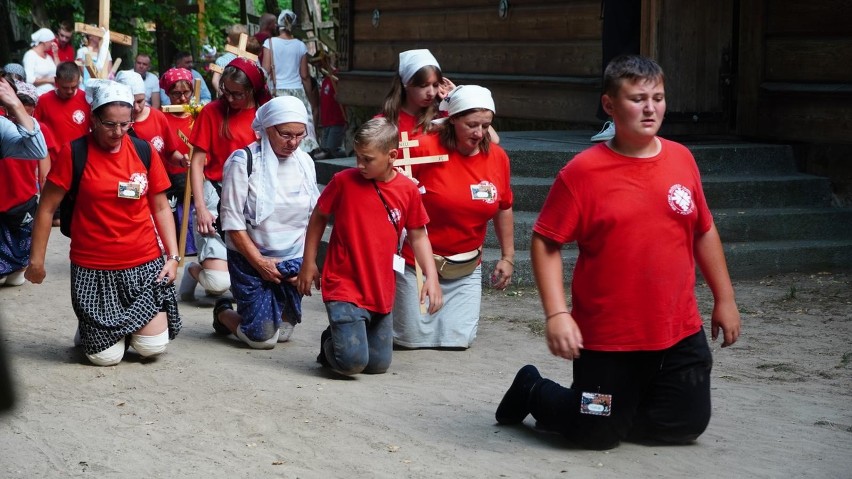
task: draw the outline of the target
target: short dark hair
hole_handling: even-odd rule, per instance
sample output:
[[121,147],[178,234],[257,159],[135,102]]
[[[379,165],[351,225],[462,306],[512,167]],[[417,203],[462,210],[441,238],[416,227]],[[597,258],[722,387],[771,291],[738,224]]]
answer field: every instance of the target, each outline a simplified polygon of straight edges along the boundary
[[650,58],[637,55],[621,55],[610,61],[606,68],[604,73],[603,90],[604,94],[615,96],[623,83],[626,81],[634,82],[639,81],[648,81],[664,83],[665,77],[663,70],[657,62]]
[[187,57],[191,57],[193,56],[191,52],[185,51],[179,51],[175,54],[174,59],[174,64],[177,64],[178,61],[183,59]]
[[80,73],[79,68],[75,62],[63,62],[56,66],[56,79],[66,81],[74,80],[80,78]]

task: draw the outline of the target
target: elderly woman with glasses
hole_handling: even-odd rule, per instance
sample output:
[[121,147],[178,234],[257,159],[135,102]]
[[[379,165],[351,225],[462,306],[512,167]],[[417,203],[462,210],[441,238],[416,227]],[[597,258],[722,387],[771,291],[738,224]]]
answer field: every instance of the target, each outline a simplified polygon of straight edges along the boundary
[[246,148],[234,151],[224,166],[221,207],[221,223],[227,249],[232,292],[238,308],[233,310],[231,299],[217,300],[213,313],[213,328],[220,334],[233,334],[251,347],[257,349],[272,349],[276,343],[288,341],[294,328],[301,320],[301,297],[295,284],[302,263],[307,223],[319,196],[313,160],[298,147],[307,134],[308,112],[298,98],[287,96],[273,99],[258,109],[252,128],[261,138]]
[[[63,147],[47,178],[35,220],[30,261],[25,277],[33,283],[41,283],[45,277],[45,256],[53,215],[70,189],[75,191],[70,235],[71,289],[73,309],[78,319],[79,342],[87,358],[95,365],[108,366],[120,363],[129,344],[140,355],[147,358],[163,353],[169,341],[177,335],[181,326],[173,282],[180,259],[174,234],[175,226],[165,192],[170,184],[158,152],[148,143],[126,134],[132,125],[131,114],[134,97],[129,87],[109,80],[92,80],[87,86],[86,96],[92,107],[91,133]],[[84,152],[82,175],[76,178],[74,163],[81,163],[80,152]]]
[[190,177],[195,213],[196,234],[195,239],[198,261],[186,265],[179,289],[182,301],[194,300],[196,287],[199,282],[208,295],[220,296],[229,290],[230,284],[227,261],[227,252],[218,222],[223,168],[225,160],[234,152],[256,141],[255,131],[251,127],[257,109],[271,98],[266,86],[266,75],[257,63],[238,57],[225,67],[221,79],[220,98],[209,103],[201,110],[194,124],[190,138],[193,149],[191,160]]

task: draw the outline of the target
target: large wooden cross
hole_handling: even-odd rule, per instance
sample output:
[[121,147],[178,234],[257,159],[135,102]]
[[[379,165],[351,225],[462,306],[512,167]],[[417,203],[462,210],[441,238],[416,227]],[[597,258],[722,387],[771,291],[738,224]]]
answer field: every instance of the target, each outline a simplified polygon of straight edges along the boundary
[[[183,266],[188,234],[188,227],[191,193],[191,178],[190,174],[191,168],[191,163],[187,169],[185,187],[182,205],[182,212],[181,223],[179,233],[179,250],[178,254],[181,258],[178,266]],[[193,146],[189,143],[189,137],[178,129],[177,134],[180,140],[189,147],[189,158],[192,159],[193,150]],[[201,79],[194,79],[194,101],[197,105],[200,101]],[[183,111],[183,105],[169,105],[162,108],[164,109],[171,106],[179,108]]]
[[[238,57],[244,58],[251,61],[256,62],[258,61],[258,56],[247,51],[246,49],[248,38],[246,34],[242,33],[241,32],[237,48],[231,45],[225,45],[225,51],[235,54]],[[214,63],[209,65],[209,70],[220,74],[223,72],[223,68]]]
[[[408,177],[413,179],[411,166],[417,164],[425,164],[443,162],[447,162],[450,157],[446,154],[412,158],[410,155],[410,148],[419,146],[419,140],[410,140],[407,132],[400,132],[401,141],[399,143],[399,150],[402,150],[403,158],[394,160],[394,166],[402,166],[404,174]],[[423,285],[423,275],[421,266],[415,261],[415,266],[418,295],[419,299]],[[426,305],[420,302],[420,310],[421,314],[426,314]]]
[[[104,34],[103,29],[109,31],[109,40],[113,42],[128,46],[132,45],[132,37],[121,33],[110,31],[109,30],[110,6],[110,0],[99,0],[98,28],[90,25],[78,22],[75,23],[75,32],[98,37],[104,39]],[[85,60],[85,66],[93,78],[107,78],[110,72],[104,64],[100,71],[94,68],[90,53],[87,53]],[[121,62],[121,58],[117,58],[113,65],[112,72],[116,72]],[[109,44],[102,44],[101,48],[109,48]]]

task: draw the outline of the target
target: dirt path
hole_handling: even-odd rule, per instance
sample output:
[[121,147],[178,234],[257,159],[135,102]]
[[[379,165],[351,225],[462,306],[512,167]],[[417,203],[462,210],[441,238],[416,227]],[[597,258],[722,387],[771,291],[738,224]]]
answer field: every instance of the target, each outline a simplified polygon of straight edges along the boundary
[[[478,338],[470,351],[397,351],[389,374],[341,380],[327,374],[315,362],[319,336],[327,321],[319,296],[305,300],[305,322],[296,329],[293,340],[270,351],[250,351],[235,341],[212,336],[210,305],[181,304],[185,327],[164,357],[145,364],[132,355],[117,367],[90,367],[72,344],[75,322],[68,293],[67,240],[56,231],[51,240],[46,284],[0,289],[4,337],[16,371],[19,399],[18,409],[0,418],[0,477],[473,477],[850,477],[852,450],[852,275],[792,275],[735,284],[744,321],[743,337],[734,348],[714,349],[713,419],[706,433],[693,446],[655,447],[627,443],[607,453],[575,450],[558,436],[533,432],[529,418],[525,427],[499,427],[493,418],[495,407],[519,366],[534,362],[546,376],[570,384],[570,365],[548,355],[541,333],[542,326],[537,294],[530,289],[486,293]],[[703,285],[698,291],[705,318],[709,304],[709,291]]]

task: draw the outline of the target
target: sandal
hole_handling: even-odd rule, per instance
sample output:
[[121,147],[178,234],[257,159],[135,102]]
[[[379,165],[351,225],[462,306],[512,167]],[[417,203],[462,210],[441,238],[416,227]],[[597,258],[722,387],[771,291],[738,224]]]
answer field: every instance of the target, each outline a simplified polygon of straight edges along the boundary
[[223,324],[219,321],[218,316],[222,311],[229,310],[233,310],[233,306],[230,299],[222,298],[215,302],[213,310],[213,321],[212,325],[215,332],[220,335],[229,335],[233,333]]

